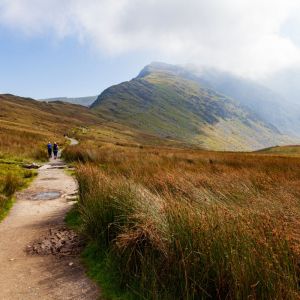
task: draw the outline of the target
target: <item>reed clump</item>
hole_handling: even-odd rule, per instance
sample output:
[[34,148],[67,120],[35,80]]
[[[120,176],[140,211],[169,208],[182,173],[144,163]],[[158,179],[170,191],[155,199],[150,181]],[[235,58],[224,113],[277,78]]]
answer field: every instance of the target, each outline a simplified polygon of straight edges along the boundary
[[[256,154],[222,153],[176,149],[150,148],[130,148],[107,145],[97,149],[87,150],[74,147],[72,159],[77,160],[75,152],[80,152],[81,161],[86,163],[78,165],[77,174],[80,198],[78,208],[81,215],[83,232],[105,252],[109,262],[108,268],[115,267],[120,287],[129,290],[135,291],[137,298],[160,299],[297,299],[299,295],[299,240],[298,236],[300,211],[298,200],[300,193],[300,160],[296,158],[283,158]],[[91,151],[94,157],[85,159]]]

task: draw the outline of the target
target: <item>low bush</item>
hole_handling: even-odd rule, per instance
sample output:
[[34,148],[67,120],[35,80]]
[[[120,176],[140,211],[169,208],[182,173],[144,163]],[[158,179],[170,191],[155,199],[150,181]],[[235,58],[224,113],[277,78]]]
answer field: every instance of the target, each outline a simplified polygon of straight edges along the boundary
[[28,179],[33,177],[37,174],[33,171],[31,170],[24,170],[23,173],[23,178]]
[[20,177],[13,173],[9,172],[5,177],[4,180],[3,189],[3,193],[7,196],[12,196],[17,190],[17,189],[21,187],[23,183],[20,178]]

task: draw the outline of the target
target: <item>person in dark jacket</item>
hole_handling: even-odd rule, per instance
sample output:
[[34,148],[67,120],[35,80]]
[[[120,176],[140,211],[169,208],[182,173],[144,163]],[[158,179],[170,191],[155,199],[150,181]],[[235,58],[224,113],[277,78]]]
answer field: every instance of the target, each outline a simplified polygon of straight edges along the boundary
[[58,146],[56,142],[54,142],[53,149],[54,159],[57,159],[58,151]]
[[52,156],[52,145],[50,141],[47,146],[48,152],[48,154],[49,160]]

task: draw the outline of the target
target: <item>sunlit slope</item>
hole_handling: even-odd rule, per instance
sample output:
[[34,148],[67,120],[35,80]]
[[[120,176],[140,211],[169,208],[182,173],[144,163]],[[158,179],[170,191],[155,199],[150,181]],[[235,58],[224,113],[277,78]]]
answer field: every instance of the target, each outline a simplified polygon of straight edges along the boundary
[[275,155],[294,156],[300,156],[300,145],[289,145],[285,146],[278,146],[266,148],[258,151],[255,153],[270,154]]
[[92,106],[93,110],[98,112],[104,118],[117,121],[137,129],[166,138],[171,138],[198,145],[202,147],[217,150],[251,150],[286,142],[286,138],[273,126],[263,121],[257,116],[247,110],[231,99],[213,90],[200,85],[193,77],[177,72],[176,68],[165,69],[158,64],[152,64],[143,69],[138,77],[130,81],[113,86],[103,92]]
[[85,107],[61,102],[54,102],[48,103],[26,98],[18,97],[11,95],[0,95],[0,154],[32,157],[35,158],[37,154],[45,145],[49,140],[62,143],[66,140],[62,137],[65,133],[75,135],[79,132],[79,136],[82,140],[86,137],[89,141],[100,145],[106,143],[117,143],[127,145],[149,145],[182,146],[182,143],[169,139],[163,139],[155,135],[133,129],[123,124],[119,124],[115,122],[107,121],[97,115],[92,111]]
[[82,106],[59,102],[50,102],[52,103],[41,102],[28,98],[24,98],[11,95],[0,95],[0,103],[1,107],[0,114],[0,122],[6,122],[12,126],[22,124],[28,126],[32,129],[37,130],[48,130],[54,128],[59,132],[73,125],[94,124],[99,122],[99,117],[92,113],[89,109]]
[[87,109],[81,106],[68,104],[59,102],[47,103],[39,102],[32,99],[18,97],[11,95],[0,95],[0,153],[23,155],[31,155],[38,147],[40,143],[44,143],[49,139],[56,139],[63,140],[63,134],[68,132],[70,129],[81,126],[93,125],[99,123],[99,118]]

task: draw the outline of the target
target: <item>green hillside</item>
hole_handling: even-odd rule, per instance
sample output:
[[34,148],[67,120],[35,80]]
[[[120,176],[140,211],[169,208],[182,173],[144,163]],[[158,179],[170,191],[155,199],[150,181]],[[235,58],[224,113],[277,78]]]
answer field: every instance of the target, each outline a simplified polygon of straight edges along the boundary
[[141,130],[157,135],[199,145],[205,148],[220,150],[245,150],[261,148],[288,141],[274,126],[265,122],[233,100],[213,90],[201,85],[191,73],[175,66],[155,63],[144,68],[136,79],[110,87],[103,92],[92,106],[93,110],[98,112],[103,118],[114,120]]
[[40,158],[41,151],[49,140],[61,143],[65,142],[63,135],[69,132],[72,136],[79,134],[80,138],[89,140],[99,144],[110,143],[126,145],[133,145],[137,146],[141,144],[146,145],[183,146],[183,143],[169,139],[163,139],[155,135],[145,132],[137,130],[116,122],[110,122],[105,120],[91,110],[83,106],[60,102],[43,102],[28,98],[24,98],[11,95],[0,95],[0,155],[19,156],[33,158]]

